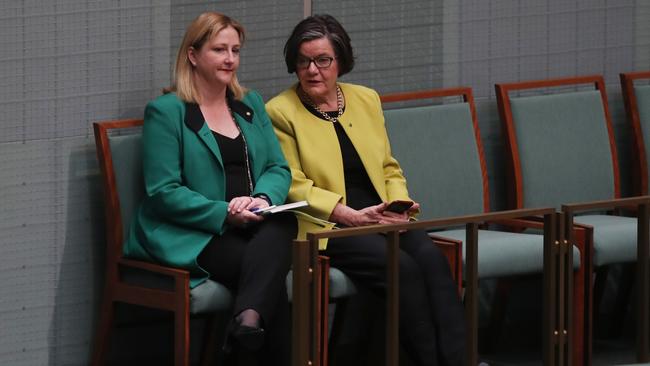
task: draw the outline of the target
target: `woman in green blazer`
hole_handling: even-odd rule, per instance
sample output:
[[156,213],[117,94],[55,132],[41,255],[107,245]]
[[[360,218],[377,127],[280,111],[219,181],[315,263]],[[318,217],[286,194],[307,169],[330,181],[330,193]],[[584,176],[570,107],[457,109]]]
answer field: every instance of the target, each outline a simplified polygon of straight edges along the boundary
[[[287,330],[289,323],[285,280],[290,264],[290,244],[297,231],[295,217],[288,213],[271,215],[265,218],[252,211],[285,201],[291,181],[290,173],[259,93],[242,89],[236,78],[240,48],[244,38],[244,30],[239,23],[220,13],[210,12],[201,15],[189,26],[179,50],[176,62],[173,91],[150,102],[146,107],[143,134],[143,166],[146,195],[134,219],[124,246],[124,255],[191,270],[193,287],[210,277],[230,288],[236,295],[233,318],[227,345],[239,359],[246,356],[250,364],[257,364],[255,354],[280,365],[289,364]],[[273,345],[273,353],[258,352],[265,344],[264,339],[284,340],[283,346]]]

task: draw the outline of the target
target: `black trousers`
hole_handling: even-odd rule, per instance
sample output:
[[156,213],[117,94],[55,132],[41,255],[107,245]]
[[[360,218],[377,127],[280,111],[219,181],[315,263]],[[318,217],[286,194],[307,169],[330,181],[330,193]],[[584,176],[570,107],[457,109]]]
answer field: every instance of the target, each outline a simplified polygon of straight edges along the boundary
[[291,243],[297,233],[297,223],[294,215],[290,213],[279,213],[267,217],[264,221],[245,228],[230,228],[222,236],[215,236],[198,257],[198,264],[210,273],[210,278],[223,284],[236,294],[233,312],[234,316],[247,309],[254,309],[260,314],[265,332],[266,345],[262,352],[267,360],[266,364],[289,365],[289,347],[290,313],[286,285],[286,277],[291,265]]
[[[459,365],[465,365],[465,324],[462,306],[446,259],[424,231],[414,230],[400,235],[399,269],[399,292],[400,340],[405,350],[417,365]],[[370,289],[382,296],[386,295],[386,269],[387,257],[386,238],[380,234],[330,239],[324,254],[330,257],[330,264],[344,272],[357,284]]]

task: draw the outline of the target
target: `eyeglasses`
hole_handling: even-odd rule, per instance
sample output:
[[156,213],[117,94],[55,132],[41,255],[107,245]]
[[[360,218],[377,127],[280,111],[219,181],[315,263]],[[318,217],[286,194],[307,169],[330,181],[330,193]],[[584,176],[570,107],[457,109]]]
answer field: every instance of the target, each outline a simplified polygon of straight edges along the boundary
[[334,59],[333,57],[325,56],[318,56],[320,57],[313,58],[299,57],[296,62],[296,67],[301,69],[305,69],[309,68],[312,62],[316,65],[316,67],[320,69],[329,67]]

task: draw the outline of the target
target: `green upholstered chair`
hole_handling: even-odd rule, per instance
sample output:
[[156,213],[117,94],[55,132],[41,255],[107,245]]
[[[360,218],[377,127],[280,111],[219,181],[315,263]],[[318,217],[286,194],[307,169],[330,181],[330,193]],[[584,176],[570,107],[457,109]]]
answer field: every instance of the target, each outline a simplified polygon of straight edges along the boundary
[[620,77],[627,115],[633,131],[632,137],[634,142],[632,160],[633,163],[632,178],[633,194],[637,195],[647,195],[650,170],[648,167],[649,157],[647,146],[650,142],[650,71],[643,71],[641,72],[621,73]]
[[[399,162],[407,179],[410,195],[421,204],[420,220],[485,213],[489,211],[488,177],[471,88],[459,88],[386,96],[381,97],[387,107],[387,102],[417,102],[419,106],[409,106],[405,108],[385,109],[384,116],[393,154]],[[542,235],[480,229],[478,233],[478,275],[480,279],[508,277],[543,272],[544,240]],[[430,233],[437,240],[463,243],[461,260],[465,263],[465,228],[450,228]]]
[[[174,312],[174,362],[175,366],[190,365],[190,314],[207,314],[228,310],[232,302],[232,295],[227,288],[215,281],[208,280],[193,289],[189,287],[189,271],[126,258],[122,257],[122,245],[133,214],[144,195],[141,152],[141,132],[142,120],[123,120],[98,123],[94,123],[97,152],[104,188],[106,224],[106,258],[105,281],[98,325],[95,336],[92,365],[100,365],[105,363],[114,318],[115,304],[119,302]],[[208,326],[209,335],[206,339],[206,344],[216,343],[215,326]],[[205,347],[203,358],[204,364],[210,364],[213,347]]]
[[[507,148],[510,208],[536,207],[542,205],[559,208],[564,204],[610,200],[620,198],[618,161],[612,127],[609,114],[604,82],[601,76],[582,77],[524,82],[496,85],[497,97]],[[592,279],[594,267],[599,268],[615,263],[636,261],[637,231],[637,218],[607,215],[606,212],[589,212],[574,217],[573,235],[580,250],[581,271],[574,275],[574,286],[585,286],[585,297],[574,299],[573,324],[576,331],[584,330],[583,346],[577,343],[581,339],[574,339],[573,356],[574,365],[591,364],[592,313],[593,295]]]
[[[97,152],[105,191],[107,248],[106,253],[106,278],[98,328],[96,333],[92,364],[99,365],[104,363],[110,338],[114,314],[114,303],[119,302],[172,311],[175,315],[175,365],[189,365],[189,314],[208,314],[229,310],[232,302],[232,295],[226,287],[209,279],[193,289],[189,289],[189,273],[185,270],[124,258],[122,254],[122,245],[134,212],[144,195],[144,186],[141,160],[141,132],[142,120],[122,120],[94,124]],[[319,261],[323,285],[324,303],[326,307],[328,301],[344,303],[344,299],[356,293],[356,288],[350,279],[337,269],[329,267],[327,257],[320,256]],[[211,320],[205,341],[206,345],[217,343],[216,327]],[[209,347],[205,347],[202,364],[211,364],[213,353]],[[291,301],[292,277],[291,271],[287,276],[288,297]],[[321,336],[321,342],[327,342],[327,326],[323,326]],[[321,314],[326,325],[327,311]],[[326,351],[322,356],[327,359]]]

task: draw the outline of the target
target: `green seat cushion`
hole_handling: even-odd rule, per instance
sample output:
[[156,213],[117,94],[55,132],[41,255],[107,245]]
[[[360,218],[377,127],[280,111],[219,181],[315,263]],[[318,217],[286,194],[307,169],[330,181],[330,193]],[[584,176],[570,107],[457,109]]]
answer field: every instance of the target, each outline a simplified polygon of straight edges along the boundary
[[[207,280],[190,290],[190,312],[193,314],[200,314],[219,311],[223,311],[229,309],[233,302],[233,297],[230,291],[226,287],[219,283],[212,280]],[[122,272],[122,278],[124,282],[135,285],[149,288],[165,290],[174,290],[174,281],[171,277],[148,271],[132,268],[124,268]]]
[[190,290],[190,312],[193,314],[198,314],[225,310],[229,309],[233,302],[233,298],[231,292],[223,285],[215,281],[207,280]]
[[[486,278],[538,273],[543,271],[543,235],[486,230],[478,230],[478,278]],[[465,229],[436,231],[432,233],[438,236],[459,240],[463,242],[463,263],[465,263],[466,253],[466,233]],[[578,268],[580,264],[579,250],[574,247],[573,258],[574,268]]]
[[588,225],[593,226],[594,230],[594,264],[598,266],[615,263],[631,262],[636,260],[637,242],[637,219],[632,217],[627,217],[607,215],[584,215],[574,217],[575,222]]
[[343,298],[348,297],[357,293],[356,287],[350,278],[337,268],[331,267],[330,270],[330,290],[330,298],[335,299]]
[[445,104],[387,110],[384,113],[393,156],[398,160],[407,180],[410,196],[421,204],[420,219],[430,219],[442,217],[481,213],[485,211],[484,202],[483,176],[471,113],[467,103]]
[[[329,278],[329,295],[330,299],[338,299],[351,296],[357,293],[356,287],[350,278],[341,271],[334,267],[330,267]],[[290,302],[292,298],[292,271],[290,271],[286,280],[286,285]]]

